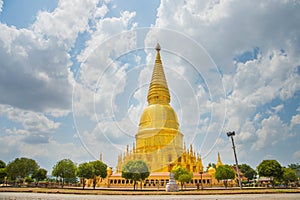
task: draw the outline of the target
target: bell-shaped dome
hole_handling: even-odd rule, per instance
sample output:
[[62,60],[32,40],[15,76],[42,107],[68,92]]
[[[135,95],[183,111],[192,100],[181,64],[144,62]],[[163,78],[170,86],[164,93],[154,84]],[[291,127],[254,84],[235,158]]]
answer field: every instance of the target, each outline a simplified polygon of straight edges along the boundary
[[161,104],[163,105],[156,104],[154,105],[152,104],[145,108],[145,109],[140,119],[139,130],[140,131],[145,130],[143,129],[161,128],[165,128],[178,130],[179,128],[178,120],[175,112],[173,108],[168,104]]

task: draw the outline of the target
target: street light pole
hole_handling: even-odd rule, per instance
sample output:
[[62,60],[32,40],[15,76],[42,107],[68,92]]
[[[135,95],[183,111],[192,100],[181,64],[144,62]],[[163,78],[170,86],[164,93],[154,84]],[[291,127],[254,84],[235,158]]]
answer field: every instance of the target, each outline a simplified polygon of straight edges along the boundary
[[227,136],[231,138],[233,151],[234,152],[234,156],[236,164],[237,173],[238,175],[239,185],[240,189],[242,189],[242,185],[241,180],[240,173],[238,165],[238,162],[236,154],[235,146],[233,137],[235,134],[234,130],[233,132],[227,132]]
[[203,179],[202,174],[203,176],[203,171],[201,169],[200,173],[201,179],[201,190],[203,190]]

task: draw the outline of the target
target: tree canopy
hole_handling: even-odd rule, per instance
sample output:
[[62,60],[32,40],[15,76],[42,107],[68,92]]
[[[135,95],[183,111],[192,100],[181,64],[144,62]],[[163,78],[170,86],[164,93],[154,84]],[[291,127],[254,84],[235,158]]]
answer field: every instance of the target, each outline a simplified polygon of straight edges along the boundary
[[67,177],[69,179],[76,178],[76,165],[69,159],[65,159],[58,161],[56,165],[53,168],[52,175],[58,177],[62,178],[62,189],[64,185],[64,181]]
[[0,160],[0,168],[5,168],[6,167],[6,163],[4,161]]
[[17,158],[13,161],[8,164],[6,168],[8,175],[12,180],[15,180],[20,177],[23,181],[24,183],[26,177],[33,174],[39,167],[35,160],[27,158],[21,157],[23,158]]
[[215,177],[218,181],[223,180],[223,182],[226,189],[227,187],[228,178],[229,179],[234,179],[235,177],[235,173],[233,169],[228,165],[222,165],[218,166],[215,173]]
[[300,164],[298,163],[294,164],[287,165],[289,166],[287,167],[293,169],[296,173],[299,178],[300,176]]
[[241,164],[243,165],[239,165],[239,169],[244,175],[248,180],[248,181],[254,179],[256,174],[258,173],[252,168],[248,165],[246,164]]
[[42,168],[37,169],[34,173],[33,172],[32,178],[35,179],[37,184],[38,184],[38,182],[46,179],[47,177],[47,170]]
[[98,176],[102,177],[100,178],[105,178],[107,175],[107,165],[102,162],[98,160],[95,161],[90,162],[91,166],[92,164],[92,169],[93,185],[94,190],[96,186],[96,181]]
[[93,178],[93,166],[89,163],[85,162],[80,164],[79,165],[77,169],[76,173],[78,177],[82,178],[83,190],[85,187],[85,179],[88,179]]
[[287,185],[291,182],[293,182],[297,181],[298,177],[296,173],[293,169],[289,168],[281,168],[283,169],[283,173],[282,178],[286,186],[289,186]]
[[82,179],[83,189],[85,188],[85,179],[93,179],[93,187],[95,190],[97,179],[98,177],[103,178],[105,178],[107,175],[107,165],[102,162],[98,160],[95,161],[80,163],[79,165],[76,172],[77,176],[81,178]]
[[4,182],[5,178],[6,176],[7,178],[6,163],[4,161],[0,160],[0,183],[3,182]]
[[187,169],[183,168],[180,166],[175,166],[172,170],[172,172],[174,175],[175,180],[179,181],[181,184],[181,190],[183,190],[183,187],[184,183],[191,181],[193,177],[193,174],[188,171]]
[[135,186],[137,181],[142,181],[146,179],[150,174],[149,169],[147,165],[144,161],[140,160],[131,160],[127,162],[122,169],[122,177],[126,179],[133,180],[134,184],[134,189],[135,191]]
[[[272,178],[279,180],[282,176],[283,173],[282,168],[279,162],[275,160],[263,160],[257,167],[257,169],[259,176],[271,177]],[[274,180],[272,180],[272,185],[274,188]]]

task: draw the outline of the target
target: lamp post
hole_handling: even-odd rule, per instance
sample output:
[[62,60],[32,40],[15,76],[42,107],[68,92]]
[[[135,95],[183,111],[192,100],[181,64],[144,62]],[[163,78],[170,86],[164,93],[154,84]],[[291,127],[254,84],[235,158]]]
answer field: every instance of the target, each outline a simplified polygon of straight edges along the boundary
[[201,190],[203,190],[203,180],[202,176],[203,174],[203,170],[200,171],[201,185]]
[[234,154],[236,165],[237,172],[238,176],[239,184],[240,189],[242,189],[242,185],[241,180],[239,168],[238,166],[238,162],[236,154],[235,146],[233,137],[235,134],[234,130],[233,132],[227,132],[227,136],[231,138],[232,144],[232,146]]

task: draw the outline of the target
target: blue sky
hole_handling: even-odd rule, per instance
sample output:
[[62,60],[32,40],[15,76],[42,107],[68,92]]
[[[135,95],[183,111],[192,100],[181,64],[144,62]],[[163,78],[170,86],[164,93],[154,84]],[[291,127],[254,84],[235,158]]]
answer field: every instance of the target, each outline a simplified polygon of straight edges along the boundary
[[32,0],[4,1],[0,0],[0,93],[0,140],[1,150],[0,159],[8,163],[17,157],[29,157],[37,160],[40,166],[50,171],[57,161],[67,157],[78,163],[97,159],[102,152],[104,162],[115,168],[118,155],[124,152],[128,143],[132,147],[142,111],[147,105],[146,97],[154,61],[156,43],[160,42],[162,49],[161,54],[169,87],[171,92],[171,103],[177,114],[186,145],[193,144],[194,149],[202,155],[204,165],[217,161],[217,152],[220,152],[223,163],[232,164],[234,160],[230,141],[225,132],[234,130],[239,162],[249,164],[255,168],[263,159],[276,159],[283,165],[300,162],[300,57],[299,3],[294,1],[179,1],[127,1],[99,0],[77,1]]

